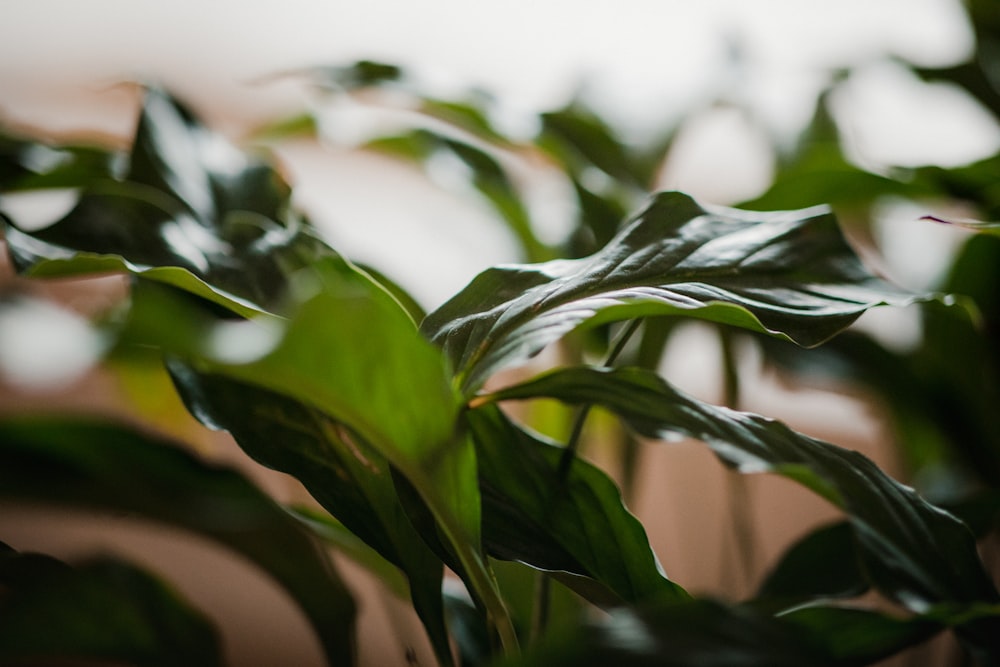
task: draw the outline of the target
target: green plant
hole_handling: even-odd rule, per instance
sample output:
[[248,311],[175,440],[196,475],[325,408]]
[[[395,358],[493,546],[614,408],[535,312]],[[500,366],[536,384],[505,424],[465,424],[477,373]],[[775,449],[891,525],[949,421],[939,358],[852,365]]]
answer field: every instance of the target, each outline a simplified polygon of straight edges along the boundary
[[[675,322],[689,317],[719,325],[725,350],[739,331],[777,341],[770,354],[792,368],[804,357],[787,351],[825,343],[855,362],[869,346],[837,347],[840,333],[869,308],[924,301],[947,322],[964,322],[964,309],[897,289],[862,266],[827,208],[765,213],[701,205],[682,193],[643,194],[672,135],[651,142],[651,153],[631,154],[600,119],[577,104],[544,116],[540,138],[528,149],[502,137],[478,105],[420,98],[422,113],[449,122],[451,132],[420,128],[372,142],[372,147],[421,161],[443,151],[467,166],[471,184],[511,227],[531,263],[492,268],[426,317],[402,287],[334,252],[290,203],[291,188],[267,161],[236,150],[164,91],[147,90],[135,139],[127,155],[8,136],[2,145],[3,192],[78,187],[80,197],[64,219],[31,232],[6,219],[5,239],[12,263],[32,281],[18,281],[3,303],[5,317],[19,316],[35,279],[123,273],[131,277],[128,299],[93,322],[94,360],[147,367],[151,356],[161,362],[190,412],[209,428],[229,431],[250,459],[298,478],[318,505],[281,508],[235,471],[209,465],[177,443],[129,426],[58,415],[10,416],[0,421],[0,497],[130,512],[201,534],[245,555],[279,582],[307,615],[332,665],[355,661],[354,602],[317,540],[335,545],[413,603],[441,665],[454,664],[453,641],[462,664],[689,664],[868,665],[949,630],[982,665],[1000,662],[995,643],[1000,601],[968,524],[889,477],[861,455],[798,433],[776,421],[738,411],[738,379],[730,363],[728,407],[712,406],[679,392],[654,370]],[[615,481],[578,454],[588,415],[600,409],[626,427],[612,435],[626,461],[636,439],[697,438],[736,472],[781,474],[842,509],[846,521],[815,531],[791,548],[754,596],[741,602],[697,599],[663,574],[640,522],[628,511]],[[13,660],[71,655],[137,662],[219,662],[219,649],[199,614],[138,574],[101,583],[126,565],[81,566],[75,578],[61,565],[10,550],[1,563],[0,626],[26,628],[0,639],[0,657]],[[561,246],[535,238],[524,205],[494,149],[543,150],[567,175],[579,203],[580,223]],[[125,630],[100,636],[84,625],[101,595],[124,606],[136,597],[153,606],[134,617],[161,631]],[[560,444],[538,433],[514,406],[537,399],[554,399],[577,408]],[[317,74],[343,88],[400,83],[400,69],[363,63]],[[556,343],[569,361],[542,373],[497,377]],[[846,603],[869,590],[892,605],[892,613]],[[890,370],[870,380],[890,383],[907,363],[872,351]],[[441,589],[446,567],[462,579],[468,597]],[[530,605],[519,602],[526,578],[536,580]],[[548,608],[559,603],[571,611],[556,623]],[[596,188],[586,174],[595,168],[609,177]],[[763,199],[780,199],[783,180]]]

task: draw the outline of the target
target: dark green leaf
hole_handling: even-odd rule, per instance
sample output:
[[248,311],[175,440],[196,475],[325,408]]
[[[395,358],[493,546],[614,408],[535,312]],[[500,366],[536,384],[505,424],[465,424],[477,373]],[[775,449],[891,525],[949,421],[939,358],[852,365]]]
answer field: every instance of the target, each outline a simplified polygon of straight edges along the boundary
[[856,553],[853,531],[849,523],[842,522],[819,528],[793,545],[767,576],[756,596],[755,605],[777,611],[818,598],[848,598],[860,595],[867,590],[868,585]]
[[9,418],[0,423],[0,497],[126,512],[199,533],[247,557],[280,583],[307,614],[332,664],[350,664],[353,654],[354,604],[347,590],[323,552],[287,513],[233,470],[209,466],[177,447],[126,428],[85,421],[48,418]]
[[678,392],[654,373],[638,369],[603,370],[586,368],[573,368],[551,373],[492,395],[494,400],[552,397],[571,403],[596,404],[615,412],[640,434],[654,438],[693,437],[706,443],[724,463],[745,473],[774,472],[800,483],[845,510],[851,522],[864,564],[873,584],[886,594],[918,612],[941,602],[996,604],[1000,597],[979,559],[971,531],[956,518],[928,503],[911,489],[889,478],[863,455],[797,433],[775,420],[705,404]]
[[612,611],[607,619],[591,623],[560,639],[545,643],[519,661],[509,661],[506,665],[559,667],[568,666],[581,667],[613,665],[624,667],[730,667],[766,665],[770,667],[833,667],[869,664],[928,638],[941,629],[940,624],[922,619],[897,620],[871,612],[831,608],[807,610],[777,619],[746,607],[732,607],[708,600],[672,601],[641,610],[621,609]]
[[321,412],[281,394],[216,375],[200,374],[174,361],[169,366],[178,388],[191,412],[210,428],[228,430],[247,454],[263,465],[295,476],[319,503],[355,535],[387,561],[400,568],[407,577],[414,606],[425,626],[442,664],[451,664],[441,596],[443,565],[414,528],[397,495],[386,458]]
[[71,661],[111,661],[152,667],[177,665],[210,666],[222,664],[218,638],[210,622],[154,577],[124,562],[106,557],[90,561],[72,568],[48,556],[4,550],[0,554],[0,658],[5,664],[67,664]]
[[[330,250],[307,225],[289,213],[290,188],[272,166],[245,156],[223,138],[201,126],[189,111],[160,91],[149,90],[123,181],[106,179],[87,183],[76,206],[61,220],[46,228],[29,234],[7,224],[6,240],[16,267],[33,275],[67,275],[100,271],[129,271],[196,291],[244,316],[256,309],[276,309],[286,296],[288,275]],[[196,280],[178,274],[182,268],[208,286],[195,286]]]
[[[664,576],[650,547],[642,524],[623,506],[619,489],[604,472],[579,459],[564,480],[560,473],[560,461],[563,450],[516,426],[493,405],[468,412],[468,418],[477,447],[481,492],[483,496],[483,538],[490,555],[507,560],[516,560],[540,569],[592,578],[608,589],[602,599],[592,600],[604,604],[616,599],[630,603],[666,597],[687,597],[683,590]],[[573,588],[574,579],[566,578],[563,583]],[[581,588],[577,591],[586,596],[589,592]]]
[[831,213],[823,209],[774,213],[754,213],[699,205],[681,193],[663,193],[596,256],[577,260],[558,260],[537,265],[507,266],[488,270],[424,321],[422,331],[443,348],[455,367],[464,392],[473,393],[493,372],[524,360],[577,327],[652,315],[683,314],[774,334],[807,346],[821,343],[849,325],[868,308],[888,302],[905,303],[913,299],[867,271],[844,240]]

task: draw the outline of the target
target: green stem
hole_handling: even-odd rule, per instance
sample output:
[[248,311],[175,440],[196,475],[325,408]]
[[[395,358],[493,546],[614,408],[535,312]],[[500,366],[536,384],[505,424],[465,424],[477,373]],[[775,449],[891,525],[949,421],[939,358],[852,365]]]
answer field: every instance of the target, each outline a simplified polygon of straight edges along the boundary
[[[738,472],[730,472],[727,497],[733,528],[738,562],[742,571],[743,581],[749,582],[755,571],[756,561],[756,538],[750,508],[749,490],[746,478]],[[738,410],[741,400],[741,388],[731,330],[721,326],[719,330],[723,369],[723,399],[725,406]]]

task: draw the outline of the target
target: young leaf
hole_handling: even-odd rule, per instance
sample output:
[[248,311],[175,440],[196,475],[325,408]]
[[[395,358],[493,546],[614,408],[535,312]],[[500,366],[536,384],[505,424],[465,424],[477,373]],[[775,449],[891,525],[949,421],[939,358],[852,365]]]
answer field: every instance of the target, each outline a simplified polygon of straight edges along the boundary
[[105,557],[71,567],[51,557],[32,553],[20,553],[0,544],[0,585],[5,593],[0,598],[0,660],[7,664],[69,664],[76,661],[125,663],[153,667],[183,664],[208,667],[222,664],[218,636],[209,621],[154,577],[123,561]]
[[797,481],[846,511],[853,528],[863,561],[874,584],[886,594],[918,612],[942,602],[996,604],[1000,597],[979,559],[971,531],[957,519],[922,499],[913,490],[888,477],[863,455],[797,433],[779,422],[702,403],[675,390],[655,373],[635,368],[611,370],[572,368],[553,372],[491,395],[493,400],[551,397],[568,402],[600,405],[616,413],[640,434],[653,438],[690,437],[704,441],[724,463],[746,473],[773,472]]
[[275,579],[302,608],[312,624],[332,664],[351,664],[354,652],[354,602],[327,557],[287,513],[235,471],[207,465],[179,447],[127,428],[93,422],[51,418],[8,418],[0,422],[0,497],[129,513],[201,534],[247,557]]
[[870,307],[885,303],[905,303],[913,298],[868,272],[843,238],[832,215],[824,209],[770,213],[756,213],[702,206],[680,193],[660,193],[645,210],[599,253],[587,258],[491,269],[481,274],[459,294],[425,319],[421,331],[444,349],[456,369],[462,390],[471,395],[493,372],[525,360],[576,327],[652,315],[683,314],[773,334],[807,346],[819,344],[845,328]]
[[[580,460],[564,479],[559,472],[562,449],[531,434],[515,425],[494,406],[486,406],[466,413],[477,448],[483,507],[483,539],[489,553],[494,557],[522,562],[536,568],[594,579],[608,589],[601,598],[591,600],[603,604],[613,600],[635,603],[662,598],[685,598],[685,592],[661,572],[641,524],[623,505],[618,488],[604,472]],[[571,576],[563,581],[571,588],[576,581]],[[577,591],[586,597],[592,588]]]

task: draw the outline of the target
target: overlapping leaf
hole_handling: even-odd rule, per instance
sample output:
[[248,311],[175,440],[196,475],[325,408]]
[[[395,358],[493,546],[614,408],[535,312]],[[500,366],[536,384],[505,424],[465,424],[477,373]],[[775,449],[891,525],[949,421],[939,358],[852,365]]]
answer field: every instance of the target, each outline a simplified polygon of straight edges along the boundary
[[913,491],[888,477],[863,455],[796,433],[779,422],[702,403],[676,391],[654,373],[638,369],[607,370],[574,368],[551,373],[492,395],[495,400],[547,396],[573,403],[597,404],[612,410],[640,434],[659,438],[685,436],[705,441],[723,462],[743,472],[775,472],[798,482],[845,510],[851,521],[865,567],[877,588],[917,611],[943,602],[996,604],[1000,597],[979,559],[971,531],[956,518],[925,501]]
[[305,224],[288,211],[290,188],[273,166],[245,156],[223,138],[201,126],[187,109],[159,90],[148,90],[134,142],[122,178],[80,176],[81,195],[73,210],[53,225],[28,234],[8,223],[5,237],[16,268],[34,275],[63,275],[101,271],[131,271],[197,292],[241,314],[277,307],[285,295],[288,274],[326,252],[326,247]]
[[76,661],[122,663],[152,667],[181,664],[207,667],[222,664],[218,637],[210,622],[156,578],[125,562],[107,556],[71,567],[51,557],[33,553],[18,553],[0,543],[0,583],[5,593],[0,600],[0,659],[7,664],[72,664]]
[[425,625],[442,664],[451,664],[441,592],[443,565],[414,528],[397,495],[386,458],[362,441],[352,438],[345,429],[320,411],[280,394],[216,375],[199,374],[176,361],[169,364],[173,378],[192,413],[211,428],[228,430],[247,454],[263,465],[295,476],[318,502],[356,536],[405,573],[415,608]]
[[[618,488],[604,472],[582,461],[577,461],[570,473],[564,477],[560,472],[561,448],[548,443],[518,427],[492,405],[469,412],[468,417],[477,447],[481,490],[483,497],[483,538],[487,549],[494,557],[520,561],[540,569],[563,572],[596,580],[610,591],[597,598],[589,594],[594,588],[577,587],[579,593],[599,603],[613,601],[635,603],[662,598],[684,598],[687,594],[661,572],[641,524],[623,505]],[[574,588],[574,580],[570,577],[563,582]]]
[[911,297],[867,271],[842,237],[833,216],[824,209],[774,213],[753,213],[699,205],[681,193],[663,193],[597,255],[577,260],[560,260],[534,265],[496,267],[481,274],[459,294],[425,319],[421,330],[444,349],[456,369],[463,390],[471,394],[495,371],[523,361],[576,327],[650,315],[683,314],[774,334],[807,346],[823,342],[850,324],[865,310],[881,303],[904,303]]
[[307,614],[332,664],[348,664],[353,655],[354,602],[325,555],[287,513],[235,471],[206,465],[182,449],[130,429],[86,421],[40,418],[7,419],[0,424],[0,497],[125,512],[201,534],[249,558],[282,585]]

